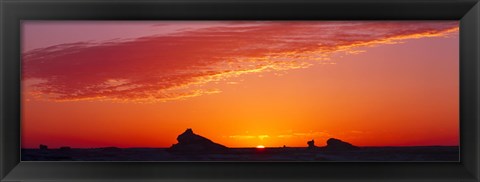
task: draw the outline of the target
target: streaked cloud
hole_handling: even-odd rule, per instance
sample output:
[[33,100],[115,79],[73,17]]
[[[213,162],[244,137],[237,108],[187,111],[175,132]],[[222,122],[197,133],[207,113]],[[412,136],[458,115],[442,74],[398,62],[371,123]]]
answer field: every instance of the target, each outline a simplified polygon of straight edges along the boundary
[[270,138],[311,138],[332,137],[329,133],[321,131],[298,132],[289,131],[288,131],[273,136],[264,134],[258,135],[244,134],[246,135],[231,135],[227,137],[230,138],[243,140],[248,139],[258,139],[262,140]]
[[[306,22],[215,22],[202,28],[177,30],[173,33],[148,36],[124,41],[108,41],[99,43],[79,42],[57,45],[29,51],[22,55],[24,87],[31,95],[39,99],[59,101],[99,100],[122,102],[161,102],[186,99],[208,94],[221,93],[220,89],[207,85],[210,83],[223,81],[228,84],[237,84],[230,79],[244,75],[268,72],[281,73],[294,69],[304,69],[316,64],[336,64],[330,57],[332,53],[357,54],[363,52],[357,48],[389,44],[396,44],[408,39],[448,36],[450,32],[458,32],[458,21],[413,21],[383,22],[379,21],[365,22]],[[159,28],[176,22],[163,22]]]
[[241,139],[258,139],[259,137],[260,136],[252,135],[232,135],[227,137],[230,137],[228,138]]
[[256,139],[263,140],[267,138],[270,138],[270,136],[265,134],[261,135],[234,135],[228,136],[228,138],[239,139],[243,139],[241,140],[248,139]]
[[290,136],[295,137],[312,137],[316,138],[317,137],[327,137],[331,136],[330,134],[326,132],[316,131],[311,131],[309,132],[295,132],[290,134]]

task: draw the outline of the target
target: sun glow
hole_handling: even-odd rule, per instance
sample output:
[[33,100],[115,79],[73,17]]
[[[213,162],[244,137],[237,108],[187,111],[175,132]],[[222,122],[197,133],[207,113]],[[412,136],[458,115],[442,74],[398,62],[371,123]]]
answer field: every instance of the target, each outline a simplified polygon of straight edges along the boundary
[[[192,128],[200,135],[218,144],[231,148],[247,148],[260,153],[284,147],[308,147],[307,142],[314,139],[317,146],[325,146],[328,138],[338,138],[359,146],[401,146],[458,145],[458,36],[458,21],[286,21],[248,21],[244,22],[228,21],[144,21],[140,22],[114,21],[108,23],[92,21],[79,22],[47,21],[35,22],[22,22],[22,41],[25,45],[22,50],[22,148],[38,148],[40,144],[53,148],[68,146],[72,148],[96,148],[107,147],[130,148],[168,148],[177,142],[177,137],[187,128]],[[77,36],[79,29],[86,30]]]

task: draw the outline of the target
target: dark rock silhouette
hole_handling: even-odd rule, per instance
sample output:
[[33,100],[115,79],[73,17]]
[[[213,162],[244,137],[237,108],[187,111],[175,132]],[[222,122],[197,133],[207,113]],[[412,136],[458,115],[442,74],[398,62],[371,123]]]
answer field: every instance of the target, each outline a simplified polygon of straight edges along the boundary
[[222,145],[215,143],[208,139],[202,136],[195,134],[192,129],[187,129],[184,133],[180,134],[177,138],[178,143],[171,146],[168,151],[172,152],[183,153],[220,153],[225,152],[228,148]]
[[102,147],[104,148],[99,148],[100,150],[110,152],[116,152],[122,150],[120,148],[116,147]]
[[307,150],[308,149],[316,149],[317,148],[314,143],[314,142],[313,138],[312,140],[307,142],[308,146]]
[[40,150],[48,150],[48,146],[46,145],[40,144],[39,147]]
[[353,145],[347,142],[345,142],[341,140],[333,138],[331,138],[327,140],[327,145],[325,148],[326,150],[333,151],[342,151],[355,150],[360,148],[358,147]]
[[59,148],[60,150],[65,151],[71,150],[71,147],[67,146],[63,146]]

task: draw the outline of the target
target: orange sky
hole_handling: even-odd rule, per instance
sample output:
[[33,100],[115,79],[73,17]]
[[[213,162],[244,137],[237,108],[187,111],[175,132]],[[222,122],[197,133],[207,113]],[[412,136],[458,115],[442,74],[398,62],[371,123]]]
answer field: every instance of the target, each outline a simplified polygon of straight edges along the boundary
[[35,148],[42,143],[54,148],[60,146],[83,147],[168,147],[177,142],[175,138],[187,128],[192,128],[194,132],[229,147],[251,147],[262,145],[267,147],[290,146],[306,146],[307,140],[315,139],[316,145],[323,146],[328,138],[338,138],[360,146],[459,145],[459,139],[459,70],[458,21],[375,21],[237,22],[199,21],[97,22],[27,21],[22,24],[22,79],[23,83],[22,112],[22,148]]

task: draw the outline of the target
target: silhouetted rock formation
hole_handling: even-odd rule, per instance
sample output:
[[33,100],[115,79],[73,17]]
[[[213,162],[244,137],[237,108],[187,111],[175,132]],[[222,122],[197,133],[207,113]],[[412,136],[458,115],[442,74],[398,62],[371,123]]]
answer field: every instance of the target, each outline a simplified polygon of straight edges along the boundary
[[48,150],[48,146],[46,145],[40,144],[39,147],[40,150]]
[[116,147],[102,147],[104,148],[99,148],[100,150],[110,152],[116,152],[122,150],[120,148]]
[[338,139],[332,138],[331,138],[327,140],[327,146],[324,148],[327,150],[333,151],[337,151],[354,150],[358,149],[360,148],[351,144]]
[[178,144],[173,144],[169,149],[170,152],[187,153],[218,153],[225,152],[228,148],[222,145],[215,143],[208,139],[202,136],[193,133],[192,129],[187,129],[186,131],[177,137]]
[[71,147],[67,146],[63,146],[59,148],[59,149],[63,151],[67,151],[71,150]]
[[316,149],[317,148],[314,143],[314,142],[313,138],[312,140],[307,142],[308,146],[307,150],[308,149]]

